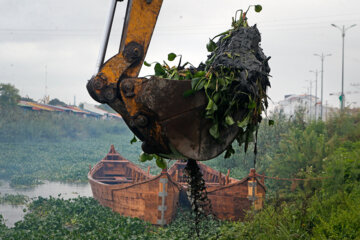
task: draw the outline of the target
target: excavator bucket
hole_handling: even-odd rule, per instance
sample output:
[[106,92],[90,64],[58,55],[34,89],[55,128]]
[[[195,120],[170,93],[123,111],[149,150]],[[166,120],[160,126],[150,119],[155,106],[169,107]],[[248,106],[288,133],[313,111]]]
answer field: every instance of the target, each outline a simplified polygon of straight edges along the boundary
[[[199,160],[207,160],[215,157],[224,151],[232,142],[238,133],[239,129],[235,124],[224,129],[220,133],[218,141],[209,134],[209,130],[212,125],[212,120],[205,118],[205,109],[207,102],[204,92],[198,92],[193,95],[185,97],[184,92],[192,88],[190,80],[177,81],[153,77],[149,79],[143,78],[133,78],[125,79],[121,82],[120,87],[121,98],[126,110],[125,114],[130,114],[125,120],[133,131],[143,142],[142,149],[148,153],[156,153],[169,158],[189,158]],[[243,118],[246,112],[243,113],[239,112],[235,118],[239,120]],[[121,113],[121,108],[116,109],[116,106],[112,106]]]
[[[163,0],[136,0],[128,1],[127,9],[120,48],[120,52],[105,63],[103,61],[117,1],[113,0],[110,11],[103,47],[100,56],[99,68],[96,75],[89,81],[87,87],[91,96],[99,102],[108,104],[121,115],[128,126],[143,143],[142,148],[145,153],[155,153],[167,158],[205,160],[213,158],[222,153],[232,142],[238,133],[239,129],[235,124],[221,130],[220,135],[217,141],[209,134],[209,130],[212,125],[212,120],[206,119],[204,113],[207,102],[204,92],[199,92],[184,98],[184,92],[192,88],[190,81],[180,81],[164,79],[154,77],[148,78],[138,78],[138,74],[143,63]],[[245,111],[233,116],[234,120],[244,119]]]

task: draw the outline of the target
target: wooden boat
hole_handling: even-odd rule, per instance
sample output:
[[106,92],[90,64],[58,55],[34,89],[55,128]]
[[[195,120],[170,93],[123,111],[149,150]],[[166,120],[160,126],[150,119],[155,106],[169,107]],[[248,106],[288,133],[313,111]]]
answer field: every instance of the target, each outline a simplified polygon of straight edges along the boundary
[[88,177],[94,197],[101,204],[111,208],[115,211],[125,216],[136,217],[157,225],[165,225],[171,222],[176,213],[179,196],[180,186],[172,180],[165,169],[159,175],[155,176],[150,175],[148,167],[148,172],[144,171],[115,151],[113,144],[107,156],[94,166],[88,173]]
[[[241,220],[245,217],[246,211],[250,210],[252,206],[257,210],[262,208],[265,195],[264,179],[263,178],[259,180],[260,175],[256,174],[255,169],[252,168],[248,176],[240,180],[234,178],[230,178],[230,169],[225,176],[219,172],[200,162],[197,162],[203,175],[205,182],[208,197],[212,206],[210,210],[217,218],[224,220]],[[184,174],[184,169],[187,163],[183,161],[177,161],[168,171],[169,175],[173,178],[175,182],[179,183],[182,187],[182,191],[186,191],[187,188],[186,181]],[[186,201],[180,201],[180,203],[184,203]]]
[[[116,151],[112,145],[108,154],[89,171],[88,178],[90,183],[94,198],[104,205],[125,216],[136,217],[157,225],[165,225],[170,223],[175,216],[178,205],[188,207],[190,204],[187,194],[188,187],[186,181],[184,169],[186,165],[185,161],[176,161],[174,165],[168,170],[163,170],[158,176],[152,176],[149,172],[149,167],[147,173],[133,163],[123,157]],[[198,164],[205,180],[206,190],[212,206],[210,210],[217,218],[224,220],[240,220],[244,218],[247,210],[250,210],[252,205],[256,209],[262,209],[265,194],[264,179],[259,179],[259,175],[252,169],[249,175],[241,180],[229,177],[230,171],[225,175],[198,161]]]

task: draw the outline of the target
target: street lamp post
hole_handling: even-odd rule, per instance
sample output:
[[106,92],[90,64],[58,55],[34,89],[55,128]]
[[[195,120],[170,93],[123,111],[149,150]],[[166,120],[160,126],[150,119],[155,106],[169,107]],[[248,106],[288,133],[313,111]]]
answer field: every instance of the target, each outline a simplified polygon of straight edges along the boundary
[[305,80],[308,81],[310,83],[309,94],[308,96],[309,100],[309,120],[312,121],[312,82],[314,81],[309,80]]
[[340,106],[341,110],[343,110],[345,105],[344,85],[344,48],[345,36],[345,32],[349,29],[356,26],[356,24],[354,24],[350,26],[345,28],[345,25],[342,26],[342,28],[334,24],[331,24],[331,26],[332,26],[339,29],[341,31],[342,35],[342,79],[341,90],[341,94],[339,98],[340,100]]
[[312,82],[310,79],[310,89],[309,100],[310,104],[309,102],[310,106],[309,110],[310,112],[309,116],[310,118],[310,122],[312,119],[311,120],[312,116],[312,96],[311,98],[312,90]]
[[320,116],[321,121],[323,118],[323,76],[324,74],[323,65],[325,57],[330,56],[332,55],[330,54],[326,54],[325,56],[323,52],[320,56],[320,54],[314,54],[314,56],[316,56],[320,57],[321,61],[321,101]]
[[317,119],[317,89],[318,83],[317,85],[318,75],[318,70],[316,69],[315,71],[311,70],[310,71],[310,72],[315,73],[315,122]]

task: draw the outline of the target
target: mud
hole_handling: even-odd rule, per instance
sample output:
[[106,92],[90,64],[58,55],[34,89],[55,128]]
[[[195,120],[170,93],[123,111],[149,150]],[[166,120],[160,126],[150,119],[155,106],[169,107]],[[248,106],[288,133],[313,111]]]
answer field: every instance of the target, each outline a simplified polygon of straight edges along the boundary
[[[266,92],[266,88],[270,86],[269,77],[270,69],[268,61],[271,57],[266,57],[261,46],[260,48],[261,37],[260,33],[256,25],[249,27],[241,27],[231,32],[230,36],[226,35],[222,36],[216,43],[217,48],[208,57],[208,62],[213,69],[217,72],[221,71],[221,69],[235,74],[234,93],[241,91],[250,94],[255,97],[258,93],[258,86],[256,86],[256,81],[259,80],[262,88]],[[243,100],[246,100],[246,97],[242,96]]]

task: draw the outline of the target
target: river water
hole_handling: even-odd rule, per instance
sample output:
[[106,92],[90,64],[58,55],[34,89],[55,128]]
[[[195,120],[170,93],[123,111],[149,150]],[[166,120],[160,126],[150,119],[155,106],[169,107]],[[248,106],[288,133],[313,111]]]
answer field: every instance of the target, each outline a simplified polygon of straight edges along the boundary
[[[9,182],[0,180],[0,192],[3,197],[6,194],[14,194],[12,195],[20,194],[28,196],[30,198],[35,198],[39,196],[46,198],[50,196],[54,197],[58,197],[61,193],[60,197],[66,199],[75,198],[79,196],[92,196],[90,185],[88,183],[84,184],[75,184],[55,182],[49,182],[45,181],[44,184],[38,185],[32,188],[24,189],[15,189],[10,187]],[[5,224],[9,227],[13,227],[15,222],[22,220],[25,214],[26,213],[22,210],[27,207],[24,205],[17,206],[13,206],[8,204],[0,204],[0,214],[5,218]]]

